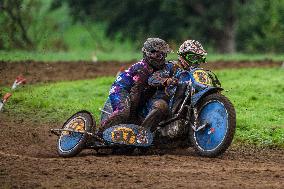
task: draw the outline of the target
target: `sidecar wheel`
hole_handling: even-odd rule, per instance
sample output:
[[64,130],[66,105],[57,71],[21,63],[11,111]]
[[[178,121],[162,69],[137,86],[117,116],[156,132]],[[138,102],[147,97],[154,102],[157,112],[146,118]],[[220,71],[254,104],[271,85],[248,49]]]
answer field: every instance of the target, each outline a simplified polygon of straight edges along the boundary
[[86,111],[80,111],[71,116],[63,125],[62,129],[71,129],[75,131],[79,131],[83,133],[75,132],[63,131],[60,136],[58,140],[58,147],[57,149],[59,156],[64,157],[72,157],[80,153],[85,147],[89,136],[86,132],[94,132],[95,122],[92,117],[91,113],[90,113]]
[[199,131],[195,131],[192,129],[190,129],[189,135],[192,144],[196,152],[200,155],[206,157],[215,157],[220,155],[224,153],[230,145],[233,139],[235,131],[236,125],[236,115],[234,107],[230,101],[226,97],[219,93],[213,93],[203,98],[197,105],[198,119],[197,121],[198,125],[202,125],[207,124],[207,126]]

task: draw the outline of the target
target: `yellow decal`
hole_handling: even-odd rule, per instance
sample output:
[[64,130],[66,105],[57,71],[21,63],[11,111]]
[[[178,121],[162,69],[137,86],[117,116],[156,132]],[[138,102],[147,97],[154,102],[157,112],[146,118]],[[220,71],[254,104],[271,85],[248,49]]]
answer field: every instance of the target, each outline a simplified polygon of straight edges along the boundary
[[208,75],[206,71],[202,70],[196,70],[195,72],[194,70],[193,76],[196,82],[200,83],[204,85],[207,85],[212,86],[212,81],[210,77]]
[[[73,119],[67,126],[66,129],[71,129],[75,131],[83,132],[85,127],[84,128],[85,124],[84,120],[80,118],[75,118],[77,119]],[[64,135],[68,135],[71,133],[68,131],[63,131],[62,134]]]
[[117,128],[111,133],[112,141],[115,142],[122,142],[126,144],[134,144],[135,142],[136,137],[134,131],[130,128],[123,127],[119,127]]

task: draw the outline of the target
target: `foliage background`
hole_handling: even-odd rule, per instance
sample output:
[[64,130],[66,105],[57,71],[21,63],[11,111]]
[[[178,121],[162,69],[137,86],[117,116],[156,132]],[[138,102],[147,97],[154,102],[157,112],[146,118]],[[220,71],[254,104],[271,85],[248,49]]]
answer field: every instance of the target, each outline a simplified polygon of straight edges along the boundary
[[34,51],[84,51],[88,50],[110,52],[118,49],[122,51],[139,51],[143,42],[147,37],[156,36],[165,39],[175,49],[185,40],[190,38],[200,40],[210,52],[219,53],[233,53],[237,52],[246,53],[282,53],[284,49],[284,0],[268,0],[264,1],[250,0],[229,0],[225,1],[219,0],[214,1],[208,0],[177,0],[143,0],[134,1],[130,0],[114,0],[110,1],[102,0],[83,0],[79,1],[73,0],[0,0],[0,50],[12,50],[16,49]]

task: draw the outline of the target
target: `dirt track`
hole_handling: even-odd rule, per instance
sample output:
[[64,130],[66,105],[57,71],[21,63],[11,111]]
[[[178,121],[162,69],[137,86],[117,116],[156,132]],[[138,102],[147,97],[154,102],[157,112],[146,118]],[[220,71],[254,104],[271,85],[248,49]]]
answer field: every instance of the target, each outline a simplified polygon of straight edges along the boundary
[[50,128],[56,127],[56,125],[45,125],[39,126],[27,121],[14,121],[5,114],[0,114],[0,122],[1,128],[0,137],[2,143],[0,147],[0,188],[210,188],[284,188],[284,150],[276,149],[259,149],[247,147],[239,147],[233,146],[221,157],[213,159],[197,157],[192,149],[167,150],[153,151],[146,155],[140,156],[136,155],[130,156],[116,156],[106,152],[99,154],[91,150],[86,150],[78,157],[67,159],[59,158],[56,152],[56,137],[52,135],[48,132]]
[[[0,188],[214,188],[284,188],[284,149],[260,149],[249,147],[232,146],[222,157],[213,159],[197,157],[192,149],[165,150],[155,151],[143,156],[116,156],[108,153],[98,154],[91,150],[86,150],[78,157],[67,159],[59,158],[56,152],[56,138],[48,132],[50,128],[58,127],[58,125],[39,125],[28,120],[14,119],[8,116],[8,112],[0,113]],[[20,71],[31,83],[90,78],[105,75],[113,75],[120,67],[121,63],[100,63],[95,66],[91,63],[70,63],[48,64],[27,63],[27,68],[22,63],[4,64],[0,63],[0,77],[1,85],[9,85]],[[263,62],[265,63],[230,63],[226,68],[250,67],[263,66],[267,67],[274,66],[280,66],[280,63]],[[49,71],[45,66],[51,65]],[[80,65],[80,71],[75,70]]]

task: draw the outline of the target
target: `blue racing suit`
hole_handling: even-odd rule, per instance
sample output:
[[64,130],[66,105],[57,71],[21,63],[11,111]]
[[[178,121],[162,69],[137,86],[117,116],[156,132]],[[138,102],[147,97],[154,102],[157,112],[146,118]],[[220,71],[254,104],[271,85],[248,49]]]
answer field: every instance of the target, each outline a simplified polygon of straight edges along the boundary
[[173,62],[169,61],[171,62],[166,63],[164,69],[154,72],[149,78],[148,81],[148,85],[157,88],[156,92],[155,93],[152,97],[147,103],[147,115],[141,126],[152,129],[157,126],[160,121],[161,121],[170,113],[169,109],[169,103],[171,98],[175,93],[176,89],[176,85],[172,84],[168,81],[174,81],[172,78],[178,79],[180,75],[185,69],[179,62]]
[[184,68],[177,62],[170,61],[165,65],[164,69],[154,72],[148,80],[148,84],[153,87],[155,87],[158,89],[152,98],[152,100],[158,99],[162,99],[168,102],[170,97],[173,95],[175,86],[171,85],[167,85],[167,81],[169,78],[173,78],[178,79],[180,75],[184,70]]

